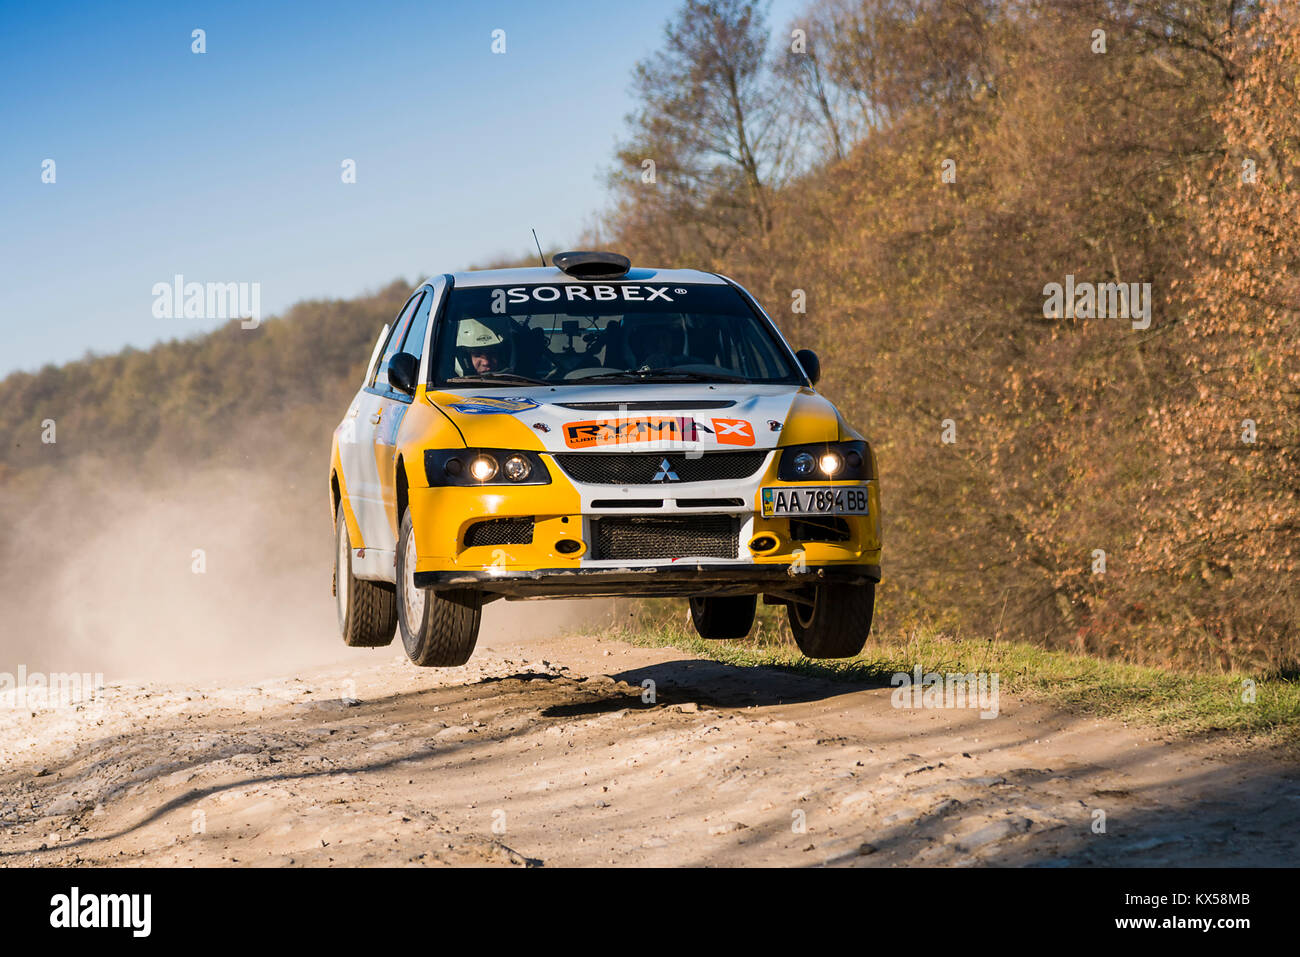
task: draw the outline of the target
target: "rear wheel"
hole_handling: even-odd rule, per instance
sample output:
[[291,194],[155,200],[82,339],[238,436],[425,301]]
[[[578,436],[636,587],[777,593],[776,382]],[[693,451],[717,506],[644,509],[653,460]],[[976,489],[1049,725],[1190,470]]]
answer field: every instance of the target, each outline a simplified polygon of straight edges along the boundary
[[333,582],[339,628],[346,645],[353,647],[384,647],[392,642],[397,626],[397,607],[394,587],[385,583],[358,579],[353,576],[351,565],[351,545],[341,504],[336,515],[336,543]]
[[798,647],[808,658],[848,658],[860,653],[870,632],[874,608],[874,582],[864,585],[824,584],[811,587],[805,595],[806,601],[790,601],[787,607],[790,625]]
[[468,661],[475,647],[481,618],[482,597],[479,592],[468,589],[437,593],[415,587],[416,548],[409,509],[403,516],[397,552],[397,596],[399,626],[408,656],[415,664],[424,667],[448,667],[462,665]]
[[748,635],[755,619],[757,595],[720,597],[693,597],[689,599],[691,619],[698,634],[705,639],[739,639]]

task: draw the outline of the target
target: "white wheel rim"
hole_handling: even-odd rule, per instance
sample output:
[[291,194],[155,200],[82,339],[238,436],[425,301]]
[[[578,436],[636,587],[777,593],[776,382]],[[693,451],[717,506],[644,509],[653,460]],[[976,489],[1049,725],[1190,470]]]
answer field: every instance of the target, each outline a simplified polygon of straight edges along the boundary
[[408,535],[404,550],[403,563],[404,575],[403,604],[408,630],[413,633],[418,632],[423,620],[425,604],[425,595],[423,590],[416,587],[414,581],[415,569],[417,558],[413,532]]
[[350,547],[347,534],[346,525],[340,528],[335,582],[339,617],[340,622],[346,622],[350,582]]

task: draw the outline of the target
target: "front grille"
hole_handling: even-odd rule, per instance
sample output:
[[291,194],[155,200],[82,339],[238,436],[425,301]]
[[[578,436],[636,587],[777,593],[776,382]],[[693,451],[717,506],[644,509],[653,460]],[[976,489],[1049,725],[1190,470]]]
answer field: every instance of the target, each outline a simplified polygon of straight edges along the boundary
[[791,519],[790,524],[790,533],[793,540],[806,542],[845,542],[851,538],[849,526],[844,519],[836,517],[824,518]]
[[465,547],[532,544],[535,522],[530,518],[508,518],[477,522],[469,527],[465,536]]
[[[556,462],[570,478],[582,483],[627,485],[656,484],[655,476],[663,474],[662,463],[667,459],[670,471],[679,482],[723,481],[747,478],[757,472],[767,455],[767,451],[753,451],[704,453],[693,458],[682,452],[660,453],[560,453],[555,455]],[[673,480],[660,479],[661,484],[673,484]]]
[[593,558],[629,561],[694,557],[737,558],[739,543],[739,520],[731,516],[694,516],[687,518],[653,516],[619,517],[592,518]]

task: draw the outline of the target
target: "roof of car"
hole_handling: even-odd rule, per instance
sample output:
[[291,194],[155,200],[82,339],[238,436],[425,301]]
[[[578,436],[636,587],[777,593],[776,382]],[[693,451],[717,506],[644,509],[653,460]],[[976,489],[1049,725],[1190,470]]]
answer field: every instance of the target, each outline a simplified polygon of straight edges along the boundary
[[[455,287],[532,285],[541,284],[597,284],[611,280],[587,280],[577,279],[554,267],[528,267],[503,269],[463,271],[452,274]],[[663,269],[634,267],[617,282],[689,283],[722,284],[726,281],[712,273],[688,269]]]

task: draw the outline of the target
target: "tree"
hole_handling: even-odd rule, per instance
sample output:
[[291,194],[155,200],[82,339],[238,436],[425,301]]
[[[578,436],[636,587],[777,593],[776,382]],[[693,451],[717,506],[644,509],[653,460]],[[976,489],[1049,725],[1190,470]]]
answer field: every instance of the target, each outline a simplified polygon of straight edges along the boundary
[[861,123],[868,129],[879,129],[899,119],[913,107],[924,106],[932,111],[949,108],[994,89],[996,74],[992,31],[999,18],[1016,11],[1020,4],[982,0],[817,0],[808,15],[815,26],[828,83],[846,92],[857,105]]
[[1223,663],[1264,662],[1283,669],[1300,660],[1300,181],[1300,121],[1293,107],[1300,89],[1300,11],[1286,4],[1270,4],[1229,43],[1212,44],[1231,82],[1227,97],[1212,111],[1226,142],[1212,167],[1184,177],[1184,200],[1197,218],[1188,251],[1188,277],[1179,296],[1181,320],[1176,329],[1182,374],[1149,410],[1150,429],[1171,461],[1166,481],[1147,497],[1152,530],[1142,543],[1145,562],[1183,612],[1189,626],[1210,643]]
[[791,105],[797,129],[816,128],[826,140],[821,154],[804,152],[800,158],[804,163],[839,162],[845,158],[853,132],[846,102],[846,92],[832,83],[819,53],[821,38],[833,28],[826,18],[816,16],[821,11],[813,10],[805,17],[792,22],[788,31],[789,45],[783,52],[779,51],[773,68],[783,87],[783,100]]
[[[689,0],[666,27],[663,48],[635,68],[633,89],[642,106],[629,119],[633,136],[618,152],[623,171],[618,180],[630,205],[649,204],[667,216],[691,223],[710,251],[718,254],[727,248],[738,229],[755,229],[761,233],[770,229],[769,176],[780,164],[786,115],[776,106],[766,60],[768,42],[764,12],[755,0]],[[646,159],[654,162],[654,184],[646,184],[643,172]]]

